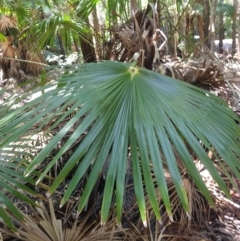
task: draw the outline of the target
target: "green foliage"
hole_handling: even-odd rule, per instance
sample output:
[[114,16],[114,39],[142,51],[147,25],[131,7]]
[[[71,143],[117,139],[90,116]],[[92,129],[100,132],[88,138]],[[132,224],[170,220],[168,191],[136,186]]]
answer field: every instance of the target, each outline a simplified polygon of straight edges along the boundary
[[4,42],[6,39],[5,35],[1,33],[0,34],[0,42]]
[[93,10],[96,6],[96,4],[100,1],[98,0],[81,0],[75,1],[77,0],[73,1],[73,4],[77,6],[76,7],[75,9],[77,13],[81,14],[81,15],[83,19],[89,16],[89,15]]
[[183,5],[182,0],[176,0],[177,10],[179,13],[181,10]]
[[[12,110],[12,105],[8,103],[13,101],[13,98],[6,99],[6,103],[9,105],[1,104],[0,107],[0,165],[0,203],[0,216],[9,227],[15,230],[15,228],[12,223],[5,211],[6,207],[17,219],[23,219],[23,217],[17,208],[13,204],[10,197],[15,197],[22,201],[30,204],[35,206],[35,204],[26,194],[36,195],[36,192],[32,191],[25,183],[31,183],[32,185],[36,182],[31,178],[25,178],[23,174],[26,169],[26,165],[20,164],[23,163],[23,156],[27,157],[30,154],[24,150],[24,145],[22,145],[22,149],[18,149],[19,145],[14,143],[7,145],[6,149],[2,145],[5,140],[9,135],[8,131],[4,127],[13,119],[20,114],[16,111]],[[0,92],[0,96],[5,92],[3,88]],[[13,130],[17,128],[12,127],[12,131]],[[22,191],[25,191],[24,195]],[[24,139],[21,140],[24,142]]]
[[[39,89],[43,94],[18,109],[6,113],[0,120],[1,141],[0,148],[5,148],[11,145],[26,150],[19,140],[29,133],[37,133],[45,126],[49,126],[50,130],[57,126],[67,117],[72,116],[31,162],[27,163],[27,167],[24,173],[29,177],[64,137],[66,140],[63,146],[51,160],[37,180],[39,183],[48,172],[81,136],[82,140],[57,177],[48,191],[48,195],[52,194],[75,167],[74,174],[62,200],[61,205],[65,204],[84,175],[91,168],[88,179],[80,199],[78,210],[82,211],[108,157],[110,156],[104,191],[101,214],[103,224],[106,220],[111,206],[113,193],[116,193],[116,199],[117,221],[121,221],[126,173],[129,159],[133,174],[134,186],[142,221],[146,224],[146,216],[145,193],[147,193],[151,205],[157,218],[161,219],[155,188],[157,186],[170,218],[172,219],[171,204],[164,174],[166,170],[171,176],[181,203],[188,214],[189,208],[188,200],[182,179],[181,169],[176,158],[179,156],[182,163],[186,168],[188,174],[207,200],[213,205],[211,197],[194,163],[186,143],[190,146],[225,194],[229,196],[228,189],[218,170],[225,174],[233,182],[228,172],[227,166],[236,177],[240,178],[239,168],[240,144],[239,146],[240,127],[234,122],[238,119],[222,100],[210,93],[183,82],[137,67],[132,64],[109,62],[103,62],[95,64],[81,65],[73,72],[63,75],[57,84],[48,85]],[[220,165],[216,168],[201,145],[199,139],[207,147],[212,149],[217,158],[225,160],[226,165]],[[74,126],[75,130],[69,135],[69,130]],[[54,121],[56,114],[58,118]]]
[[231,17],[232,18],[234,13],[234,9],[233,5],[226,3],[218,3],[217,8],[217,10],[216,8],[218,14],[221,12],[226,13],[227,18],[228,17]]
[[219,21],[216,21],[216,24],[217,28],[223,27],[224,28],[224,32],[226,39],[227,37],[231,38],[232,34],[232,20],[234,13],[234,9],[233,5],[232,5],[228,3],[220,3],[222,2],[218,3],[217,8],[216,10],[218,15],[221,13],[225,14],[224,15],[224,25],[222,26],[218,26],[218,25]]
[[60,35],[64,41],[66,47],[69,49],[71,48],[71,43],[72,43],[71,39],[73,34],[77,32],[80,37],[82,35],[81,34],[84,30],[84,26],[83,22],[78,22],[76,21],[67,14],[61,13],[52,13],[51,15],[44,19],[35,23],[30,29],[30,31],[35,38],[39,40],[36,43],[38,48],[43,48],[47,43],[50,45],[54,45],[56,36]]
[[[239,147],[240,129],[235,122],[239,120],[223,101],[211,94],[188,84],[139,68],[132,64],[110,62],[73,66],[73,70],[63,76],[55,83],[45,85],[45,78],[43,74],[40,88],[35,91],[39,96],[18,108],[14,107],[21,99],[11,97],[0,104],[0,185],[1,189],[0,200],[5,206],[0,206],[0,215],[8,226],[15,229],[5,211],[7,207],[17,218],[22,219],[22,215],[11,202],[9,194],[18,198],[29,204],[34,205],[30,198],[21,192],[37,195],[27,185],[41,182],[52,168],[67,151],[83,136],[81,141],[47,192],[51,196],[70,172],[74,173],[60,205],[65,204],[78,184],[83,178],[86,172],[91,171],[81,197],[78,210],[82,211],[109,156],[110,160],[108,167],[101,211],[102,223],[106,221],[112,202],[112,195],[116,195],[117,222],[121,221],[128,164],[132,170],[135,192],[142,220],[146,225],[146,193],[157,219],[161,219],[159,211],[159,201],[156,194],[156,186],[160,193],[170,219],[172,219],[171,202],[165,176],[165,171],[171,176],[183,208],[189,215],[189,205],[184,185],[182,181],[182,165],[186,168],[187,173],[209,203],[213,204],[212,198],[199,173],[192,159],[192,152],[197,155],[202,163],[222,190],[228,196],[228,189],[219,171],[227,176],[235,186],[228,172],[231,171],[235,177],[240,178]],[[72,41],[88,31],[84,21],[96,6],[98,0],[65,1],[31,0],[33,1],[0,1],[1,12],[16,14],[23,39],[28,36],[39,49],[55,40],[54,36],[61,36],[66,47],[70,48]],[[127,19],[131,16],[130,1],[106,1],[108,25],[119,22],[119,17]],[[26,144],[32,135],[37,134],[47,127],[49,132],[64,122],[71,116],[59,132],[54,135],[46,146],[35,157],[36,149]],[[36,168],[43,163],[62,139],[67,140],[53,157],[41,174],[36,173]],[[218,162],[214,165],[199,142],[212,149]],[[218,8],[231,16],[232,8],[227,4],[223,4]],[[177,0],[176,4],[178,12],[182,11],[182,0]],[[195,6],[197,12],[201,12],[200,6]],[[69,131],[75,127],[74,133]],[[0,90],[1,96],[5,90]],[[188,10],[188,3],[184,9]],[[65,3],[64,7],[59,3]],[[223,159],[226,165],[222,165]],[[37,180],[32,178],[37,176]]]

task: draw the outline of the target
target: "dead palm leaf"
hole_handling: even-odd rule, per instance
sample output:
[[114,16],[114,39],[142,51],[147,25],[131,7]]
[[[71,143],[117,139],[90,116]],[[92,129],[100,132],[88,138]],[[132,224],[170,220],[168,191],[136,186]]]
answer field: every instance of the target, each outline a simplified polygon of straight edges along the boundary
[[0,18],[0,30],[1,32],[5,32],[7,29],[12,28],[17,28],[17,22],[16,17],[12,15],[10,16],[2,14]]
[[[27,62],[26,65],[26,73],[30,73],[36,76],[43,70],[43,65],[41,63],[45,62],[44,61],[43,58],[40,53],[32,52],[30,50],[26,52],[26,60],[30,62]],[[40,64],[36,64],[37,63],[38,63]]]
[[[0,230],[4,236],[19,238],[17,240],[34,241],[88,241],[92,241],[99,240],[97,241],[114,240],[123,240],[122,237],[129,236],[126,229],[115,227],[115,220],[110,220],[105,226],[101,226],[99,221],[95,220],[95,221],[88,222],[89,215],[86,215],[80,222],[77,215],[74,221],[71,225],[71,229],[65,226],[64,227],[62,219],[56,219],[56,212],[55,208],[51,199],[49,199],[49,208],[46,208],[43,202],[37,202],[38,206],[36,210],[32,210],[32,215],[23,214],[24,218],[23,222],[17,219],[9,213],[8,214],[19,228],[17,230],[15,233],[10,230],[6,228],[0,228]],[[67,212],[65,215],[67,216]]]

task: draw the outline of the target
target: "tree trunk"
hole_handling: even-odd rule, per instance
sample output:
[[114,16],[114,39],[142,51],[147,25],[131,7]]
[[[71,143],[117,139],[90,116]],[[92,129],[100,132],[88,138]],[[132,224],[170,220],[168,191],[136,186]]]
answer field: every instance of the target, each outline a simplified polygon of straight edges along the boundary
[[[93,41],[91,34],[87,33],[83,34],[79,37],[80,43],[80,45],[84,61],[84,62],[88,63],[97,61],[96,60],[96,56],[94,48]],[[87,18],[87,23],[89,23],[88,19]]]
[[215,43],[214,43],[216,32],[215,34],[216,28],[215,24],[216,18],[216,14],[217,0],[211,0],[210,2],[209,0],[210,6],[210,10],[211,14],[210,21],[210,49],[213,53],[215,48]]
[[92,37],[88,34],[86,34],[82,37],[84,37],[84,40],[81,36],[80,39],[80,44],[83,56],[84,62],[88,63],[93,62],[97,61],[96,60],[96,57],[93,45]]
[[197,17],[198,28],[198,32],[200,39],[201,42],[205,41],[204,40],[204,23],[202,17],[202,15],[198,14]]
[[95,49],[96,58],[97,60],[101,60],[102,58],[102,54],[100,50],[100,43],[99,39],[100,29],[99,20],[97,14],[97,10],[96,6],[95,6],[92,13],[92,19],[94,30]]
[[[94,48],[92,34],[90,30],[83,33],[80,35],[79,36],[80,46],[83,57],[84,62],[88,63],[92,62],[96,62],[96,56]],[[90,27],[88,16],[84,16],[80,10],[77,15],[82,17],[82,19],[83,17],[85,21]],[[76,6],[77,6],[77,1],[76,4],[75,2]]]
[[203,11],[204,27],[203,29],[204,33],[204,37],[205,41],[204,42],[208,48],[210,48],[209,33],[210,16],[210,7],[209,0],[203,0]]
[[240,54],[240,1],[238,4],[238,54]]
[[66,53],[62,39],[60,35],[58,34],[57,35],[58,40],[59,42],[61,56],[62,54],[65,60],[66,54]]
[[[220,11],[219,18],[219,26],[220,24],[219,33],[219,53],[222,54],[223,52],[223,40],[225,36],[224,35],[224,28],[223,15],[224,15],[223,11]],[[223,1],[224,0],[220,0],[220,6],[222,5]]]
[[233,0],[234,12],[233,17],[232,32],[232,55],[233,55],[237,52],[236,49],[237,51],[236,42],[236,38],[237,22],[237,14],[238,4],[238,0]]
[[191,12],[186,12],[186,17],[185,32],[184,49],[184,53],[187,54],[191,53],[193,51],[194,45],[194,24],[195,14],[189,13]]

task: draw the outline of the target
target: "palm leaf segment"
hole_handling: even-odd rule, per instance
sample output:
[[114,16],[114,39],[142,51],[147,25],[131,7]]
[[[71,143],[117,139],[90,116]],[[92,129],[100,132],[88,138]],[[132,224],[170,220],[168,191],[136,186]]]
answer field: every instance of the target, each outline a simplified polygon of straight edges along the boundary
[[[179,155],[193,181],[208,201],[213,203],[210,195],[196,167],[185,143],[189,145],[224,192],[228,195],[228,190],[218,171],[200,144],[199,139],[206,147],[213,147],[219,157],[223,158],[236,177],[240,178],[239,170],[240,164],[237,158],[240,154],[239,141],[240,128],[235,124],[236,116],[220,99],[209,93],[188,84],[136,67],[132,64],[109,62],[79,66],[78,70],[61,78],[56,88],[50,90],[24,107],[30,109],[35,107],[35,111],[13,121],[11,125],[15,126],[19,123],[24,123],[18,135],[22,135],[35,122],[56,108],[60,110],[70,104],[71,108],[61,117],[59,121],[72,112],[74,116],[55,136],[30,164],[25,172],[28,176],[44,159],[80,118],[84,118],[45,170],[40,177],[39,182],[49,170],[58,160],[76,141],[84,132],[88,133],[68,161],[48,191],[49,196],[54,192],[72,169],[78,164],[76,171],[62,200],[62,205],[67,201],[77,185],[90,166],[92,166],[90,174],[80,199],[79,212],[83,209],[110,152],[110,161],[107,173],[102,206],[102,223],[106,221],[111,204],[113,191],[116,195],[117,219],[120,223],[122,211],[125,181],[128,162],[130,158],[136,196],[142,220],[146,225],[146,217],[145,194],[147,194],[153,209],[158,219],[161,220],[155,186],[157,186],[170,218],[172,217],[170,200],[163,168],[167,167],[185,211],[190,214],[187,196],[176,159],[176,153]],[[46,125],[52,117],[48,116],[45,120]],[[4,143],[12,141],[9,137]],[[222,164],[223,173],[227,173]],[[57,125],[57,120],[53,127]]]

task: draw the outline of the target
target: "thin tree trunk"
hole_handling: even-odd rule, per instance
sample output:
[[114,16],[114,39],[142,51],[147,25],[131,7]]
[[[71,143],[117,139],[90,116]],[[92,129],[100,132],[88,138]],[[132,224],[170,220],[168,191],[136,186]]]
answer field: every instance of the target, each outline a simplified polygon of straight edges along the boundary
[[232,55],[233,55],[237,52],[236,43],[236,38],[237,22],[237,14],[238,4],[238,0],[233,0],[234,12],[233,17],[232,32]]
[[215,43],[214,43],[216,32],[215,34],[216,28],[215,24],[216,18],[216,14],[217,0],[213,0],[209,1],[210,3],[210,9],[211,13],[210,22],[210,37],[211,35],[210,40],[211,38],[210,45],[210,49],[213,53],[215,48]]
[[[96,62],[96,56],[94,47],[93,42],[92,34],[89,30],[89,32],[85,31],[87,32],[81,34],[81,37],[79,34],[79,38],[80,46],[83,57],[84,62],[88,63],[95,62]],[[77,15],[82,18],[84,18],[85,22],[90,26],[88,16],[84,16],[82,12],[78,12]],[[77,2],[76,1],[75,6],[77,6]]]
[[203,0],[203,12],[204,26],[204,30],[203,28],[204,33],[204,37],[205,41],[204,42],[208,48],[210,48],[209,33],[210,16],[210,7],[209,0]]
[[83,56],[84,61],[87,63],[94,62],[96,61],[96,57],[93,45],[92,38],[87,34],[86,33],[83,40],[81,36],[80,39],[80,44]]
[[78,57],[76,61],[76,63],[79,63],[80,55],[80,49],[78,45],[78,40],[74,37],[73,36],[74,47],[74,51],[75,51],[79,54],[77,55]]
[[238,54],[240,54],[240,1],[238,4]]
[[101,60],[102,58],[102,53],[100,51],[100,46],[99,39],[100,29],[99,20],[97,14],[97,10],[96,6],[95,6],[92,13],[92,20],[94,29],[95,51],[96,58],[97,60]]
[[[177,52],[178,38],[178,34],[173,28],[172,30],[172,34],[170,38],[170,41],[172,41],[172,45],[171,43],[172,48],[170,52],[171,59],[172,58],[176,58],[177,56]],[[176,21],[177,15],[176,17],[176,13],[174,10],[174,22],[178,22]]]
[[[223,11],[220,11],[219,18],[219,23],[220,27],[219,32],[219,53],[222,54],[223,52],[223,45],[224,33],[224,29],[223,14],[224,16]],[[224,0],[220,0],[220,6],[222,5],[223,1]]]
[[198,30],[199,38],[200,36],[200,41],[203,42],[204,40],[204,23],[202,17],[202,15],[197,15]]
[[[84,62],[88,63],[97,61],[96,60],[96,56],[92,37],[90,33],[86,33],[79,37],[81,50],[83,55]],[[87,17],[86,21],[89,25],[89,21]]]
[[59,34],[57,36],[58,38],[60,49],[61,56],[62,54],[65,60],[66,54],[63,42],[61,36]]
[[186,11],[186,17],[185,32],[184,49],[185,54],[188,54],[193,51],[193,47],[194,45],[193,41],[194,37],[194,24],[195,14],[193,14],[188,11],[187,13]]

